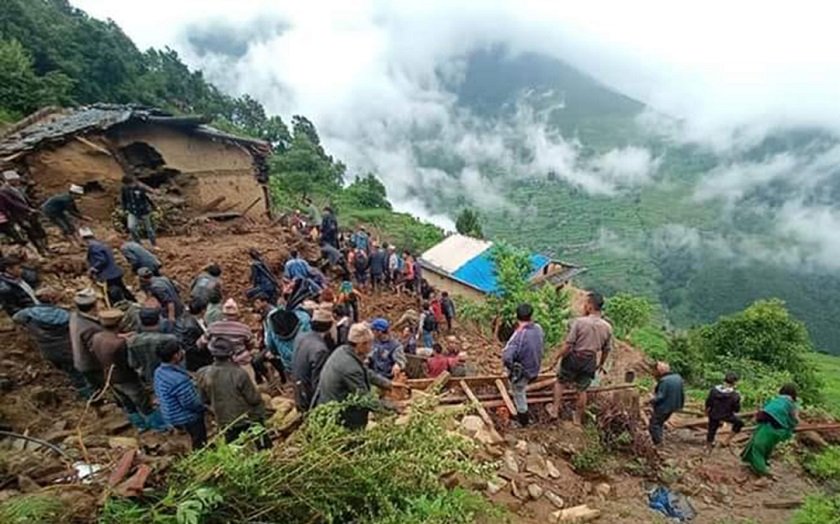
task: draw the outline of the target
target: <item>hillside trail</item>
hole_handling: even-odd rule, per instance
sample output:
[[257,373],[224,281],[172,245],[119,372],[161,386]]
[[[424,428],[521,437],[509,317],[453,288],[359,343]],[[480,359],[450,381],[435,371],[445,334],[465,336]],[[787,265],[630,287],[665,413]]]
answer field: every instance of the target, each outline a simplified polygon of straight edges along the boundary
[[[125,443],[135,442],[142,451],[137,460],[159,470],[189,448],[187,436],[179,434],[137,433],[119,408],[111,402],[89,408],[75,393],[65,376],[46,363],[23,332],[14,328],[4,315],[0,323],[0,421],[16,432],[42,439],[65,448],[69,458],[23,446],[20,440],[0,441],[0,501],[23,491],[34,491],[67,476],[73,462],[81,461],[109,469],[122,457]],[[508,420],[496,420],[505,441],[501,447],[480,451],[481,458],[503,462],[503,453],[513,453],[522,466],[524,484],[536,483],[563,498],[566,507],[584,503],[602,511],[601,522],[620,523],[665,522],[647,508],[646,491],[654,484],[628,467],[633,461],[630,456],[600,475],[580,475],[571,466],[574,456],[586,451],[585,432],[568,422],[549,422],[543,412],[539,414],[540,423],[521,430]],[[794,460],[778,459],[773,465],[778,481],[756,481],[740,464],[736,452],[721,448],[706,456],[702,445],[703,433],[683,430],[667,433],[660,481],[691,497],[699,516],[694,522],[716,524],[747,518],[770,524],[786,522],[792,510],[768,510],[763,503],[800,497],[814,489]],[[225,289],[244,304],[244,291],[248,286],[248,249],[255,246],[278,274],[291,249],[299,250],[309,259],[317,258],[317,247],[282,228],[241,221],[209,223],[193,229],[190,235],[162,237],[158,254],[164,264],[164,273],[185,285],[211,261],[222,266]],[[500,374],[502,345],[478,329],[456,323],[452,333],[445,333],[439,338],[452,349],[466,352],[473,374]],[[44,282],[63,290],[63,303],[68,306],[75,291],[89,285],[82,248],[56,242],[61,255],[38,263]],[[514,493],[510,484],[489,497],[493,502],[511,509],[517,522],[546,522],[557,508],[544,496],[534,500]],[[417,298],[385,292],[366,295],[361,304],[362,319],[381,316],[395,323],[408,309],[419,310]],[[607,375],[599,379],[603,385],[623,382],[627,370],[643,377],[649,368],[642,353],[621,342],[614,351]],[[68,491],[80,516],[88,515],[102,494],[94,488],[78,485]],[[529,456],[535,453],[554,464],[557,477],[544,478],[527,472]],[[246,306],[246,320],[255,325],[256,318]]]

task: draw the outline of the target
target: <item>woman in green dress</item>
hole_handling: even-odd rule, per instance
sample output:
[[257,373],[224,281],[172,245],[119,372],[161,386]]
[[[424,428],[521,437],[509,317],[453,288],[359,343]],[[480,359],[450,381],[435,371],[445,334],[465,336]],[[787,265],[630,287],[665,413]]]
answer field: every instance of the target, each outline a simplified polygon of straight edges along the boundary
[[791,438],[798,422],[796,401],[798,396],[795,384],[786,384],[779,390],[779,395],[766,403],[756,417],[758,424],[751,439],[741,454],[742,461],[746,463],[757,475],[769,475],[768,461],[776,445]]

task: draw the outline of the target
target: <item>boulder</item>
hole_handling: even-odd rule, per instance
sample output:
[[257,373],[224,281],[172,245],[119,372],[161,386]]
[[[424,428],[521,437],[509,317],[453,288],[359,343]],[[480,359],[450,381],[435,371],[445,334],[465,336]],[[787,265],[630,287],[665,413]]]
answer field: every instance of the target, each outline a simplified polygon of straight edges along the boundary
[[504,467],[512,473],[519,473],[519,466],[515,454],[509,449],[505,451],[503,457],[503,461]]
[[535,483],[533,483],[528,486],[528,493],[532,500],[537,500],[543,495],[544,491],[542,487]]
[[525,470],[528,472],[538,476],[543,479],[549,479],[549,473],[545,459],[540,455],[531,453],[526,457],[525,466]]
[[561,472],[551,460],[548,459],[545,461],[546,465],[546,469],[550,477],[556,479],[561,477]]
[[129,449],[139,449],[139,442],[136,438],[130,437],[113,436],[108,438],[108,443],[109,447],[116,449],[120,448]]
[[602,499],[605,499],[609,497],[611,492],[611,486],[607,483],[600,483],[595,486],[594,491],[596,495]]
[[497,476],[495,476],[487,482],[486,492],[490,495],[494,495],[498,493],[507,485],[507,481]]
[[555,507],[559,509],[563,509],[565,505],[565,501],[558,495],[551,490],[545,492],[545,496]]
[[519,440],[516,442],[515,449],[519,454],[524,454],[528,452],[528,444],[525,440]]
[[581,505],[570,508],[557,511],[552,513],[549,520],[553,523],[570,522],[580,523],[592,521],[600,517],[600,510],[590,508],[585,505]]
[[466,415],[461,420],[459,427],[461,433],[471,438],[475,437],[477,433],[483,430],[486,432],[486,425],[480,416],[472,415]]

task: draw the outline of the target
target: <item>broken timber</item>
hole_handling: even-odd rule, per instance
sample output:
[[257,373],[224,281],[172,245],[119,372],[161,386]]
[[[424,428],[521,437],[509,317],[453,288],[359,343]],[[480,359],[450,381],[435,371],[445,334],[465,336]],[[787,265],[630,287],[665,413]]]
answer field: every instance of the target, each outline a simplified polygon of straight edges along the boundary
[[458,382],[461,388],[473,404],[484,422],[488,427],[491,438],[496,442],[501,442],[504,440],[495,428],[493,421],[482,404],[475,396],[467,383],[463,379]]
[[508,393],[507,388],[505,384],[501,379],[496,379],[495,384],[503,401],[509,412],[512,416],[516,415],[516,410],[515,406]]

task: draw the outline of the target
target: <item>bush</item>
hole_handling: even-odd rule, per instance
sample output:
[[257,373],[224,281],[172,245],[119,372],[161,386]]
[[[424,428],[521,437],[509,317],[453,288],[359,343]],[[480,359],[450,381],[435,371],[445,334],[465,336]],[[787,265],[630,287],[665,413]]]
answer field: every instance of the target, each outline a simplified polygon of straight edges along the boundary
[[629,336],[636,330],[649,324],[653,313],[653,307],[649,301],[645,298],[622,293],[614,296],[607,300],[605,310],[605,314],[612,323],[615,333],[618,338],[625,338]]
[[66,510],[64,503],[59,499],[53,496],[41,494],[31,494],[12,498],[0,503],[0,522],[8,524],[47,524],[59,521],[61,516],[65,514]]
[[828,448],[816,453],[807,453],[802,460],[802,464],[807,473],[818,480],[826,482],[840,482],[840,446],[829,446]]
[[273,451],[255,452],[241,442],[231,444],[219,443],[177,461],[166,482],[167,490],[149,505],[110,500],[101,522],[196,522],[209,523],[262,521],[275,522],[397,522],[398,516],[418,520],[424,515],[431,515],[440,522],[465,522],[460,515],[468,510],[474,512],[481,508],[465,495],[449,495],[440,478],[445,474],[482,475],[487,472],[469,458],[475,444],[445,430],[446,417],[418,406],[406,423],[397,424],[394,417],[382,419],[369,430],[350,432],[337,422],[343,405],[333,404],[314,409],[303,426],[282,448]]
[[831,496],[820,493],[808,496],[801,508],[797,510],[791,520],[791,524],[840,524],[840,496]]

